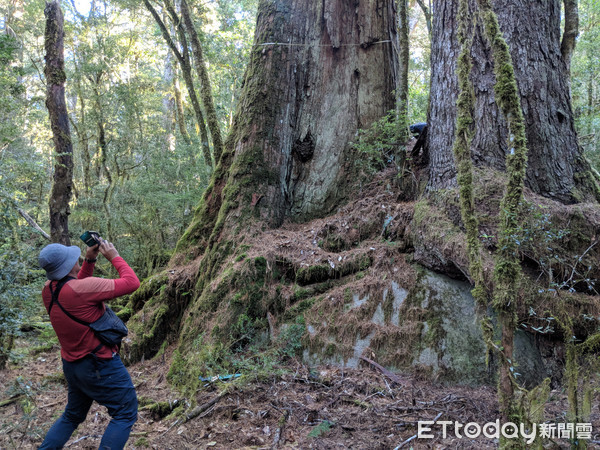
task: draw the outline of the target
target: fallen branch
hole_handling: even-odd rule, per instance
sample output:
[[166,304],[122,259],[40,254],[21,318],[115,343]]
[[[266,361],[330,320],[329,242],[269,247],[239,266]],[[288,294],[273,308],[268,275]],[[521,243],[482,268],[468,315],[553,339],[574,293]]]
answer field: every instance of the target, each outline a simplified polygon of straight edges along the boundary
[[226,391],[224,391],[208,402],[202,405],[198,406],[188,413],[176,420],[163,434],[163,435],[167,433],[172,429],[180,424],[185,423],[199,416],[204,412],[208,410],[218,402],[222,397],[226,395]]
[[193,409],[190,413],[186,414],[183,420],[185,422],[192,420],[217,403],[226,393],[222,393],[217,396],[208,402]]
[[41,406],[40,405],[40,409],[51,407],[64,402],[65,401],[61,399],[61,400],[48,404]]
[[387,377],[393,382],[399,385],[402,385],[401,381],[399,377],[382,366],[374,361],[371,360],[363,356],[359,358],[370,364],[376,368],[384,375]]
[[278,422],[278,428],[275,434],[274,440],[271,448],[273,449],[277,449],[279,445],[283,435],[285,425],[289,417],[289,411],[285,410]]
[[[398,450],[402,448],[407,444],[418,437],[418,434],[412,436],[403,442],[398,446],[393,450]],[[441,411],[435,418],[432,425],[435,425],[443,413]]]
[[17,207],[17,210],[22,217],[35,229],[46,239],[50,241],[51,237],[40,227],[30,215],[21,208]]
[[2,407],[7,406],[20,400],[26,396],[23,393],[22,395],[18,395],[2,401],[0,401],[0,407]]
[[402,448],[407,444],[418,437],[418,435],[413,435],[394,449],[394,450],[398,450]]
[[101,435],[85,435],[87,436],[83,436],[69,444],[67,447],[69,447],[84,440],[89,438],[93,438],[98,439],[102,437]]

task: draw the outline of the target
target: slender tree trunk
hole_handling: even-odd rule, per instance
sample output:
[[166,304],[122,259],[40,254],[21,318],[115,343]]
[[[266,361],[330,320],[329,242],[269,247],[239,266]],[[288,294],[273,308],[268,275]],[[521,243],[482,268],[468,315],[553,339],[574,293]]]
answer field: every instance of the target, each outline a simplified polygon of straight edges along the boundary
[[46,77],[47,86],[46,105],[49,112],[55,150],[55,161],[54,178],[49,202],[50,226],[52,241],[70,245],[70,241],[68,229],[68,217],[70,213],[69,203],[72,195],[73,171],[73,152],[65,96],[64,48],[63,43],[64,34],[63,23],[63,15],[57,0],[47,4],[45,10],[46,23],[45,38],[46,63],[44,72]]
[[593,64],[592,59],[588,54],[589,63],[587,73],[588,73],[587,88],[587,110],[586,114],[588,118],[587,123],[587,134],[592,134],[594,131],[594,127],[592,117],[594,113],[594,90],[596,75],[595,71],[593,69]]
[[428,32],[429,37],[431,38],[432,34],[432,21],[430,8],[426,5],[424,0],[416,0],[418,4],[423,12],[426,21],[426,25]]
[[87,197],[90,194],[91,184],[91,178],[90,174],[91,168],[91,159],[89,149],[89,139],[86,128],[86,100],[82,93],[81,80],[77,79],[75,84],[77,103],[79,106],[79,119],[77,124],[74,119],[71,121],[79,142],[81,149],[82,169],[83,175],[84,193]]
[[80,113],[81,124],[82,124],[84,128],[80,135],[81,150],[83,163],[84,187],[86,195],[89,195],[91,190],[91,168],[92,162],[90,157],[89,140],[87,133],[85,129],[86,120],[85,109],[85,101],[81,93],[79,93]]
[[182,51],[180,52],[161,18],[148,0],[143,0],[146,7],[151,13],[160,29],[164,38],[176,57],[180,65],[184,79],[196,117],[197,125],[201,140],[201,147],[205,162],[210,167],[212,167],[212,161],[209,148],[208,135],[204,119],[196,93],[193,82],[191,65],[184,31],[177,17],[173,17],[175,24],[178,28],[178,32],[181,42]]
[[174,124],[175,106],[175,102],[174,95],[171,94],[170,90],[173,85],[174,77],[174,69],[172,60],[173,56],[172,52],[169,51],[166,58],[163,79],[166,93],[164,95],[162,103],[163,115],[163,125],[165,132],[163,149],[165,153],[175,151],[175,146]]
[[[564,76],[566,66],[560,51],[560,0],[533,2],[526,0],[496,0],[493,6],[499,20],[500,26],[511,52],[525,120],[527,139],[529,143],[529,160],[525,184],[535,192],[565,203],[595,199],[597,189],[591,179],[589,167],[578,144],[570,102],[568,85]],[[458,86],[455,72],[458,43],[456,34],[457,0],[440,3],[435,15],[432,45],[432,77],[431,96],[436,100],[431,102],[427,146],[430,158],[429,191],[456,185],[456,171],[451,153],[454,130]],[[490,49],[479,28],[475,33],[472,53],[475,63],[471,74],[477,96],[474,115],[478,128],[473,141],[472,150],[474,163],[479,166],[486,166],[503,171],[505,167],[505,156],[510,150],[507,144],[508,131],[506,122],[498,108],[493,87],[495,80]]]
[[213,154],[215,162],[217,164],[222,153],[223,146],[219,122],[213,100],[211,85],[204,60],[202,49],[196,30],[190,16],[189,8],[186,0],[181,0],[181,12],[186,30],[190,37],[196,69],[201,83],[200,89],[203,105],[206,112],[209,130],[212,137],[213,147]]
[[175,74],[173,81],[173,87],[175,100],[176,110],[176,119],[179,127],[180,133],[187,145],[191,144],[191,140],[185,124],[185,116],[181,92],[180,88],[179,81],[177,74]]
[[109,183],[104,190],[103,201],[103,209],[105,214],[106,226],[106,236],[109,240],[113,240],[114,236],[112,226],[112,216],[110,203],[112,199],[112,193],[114,189],[115,181],[108,166],[108,143],[107,145],[104,123],[102,119],[102,115],[100,115],[97,123],[98,131],[98,142],[103,173]]
[[569,79],[570,79],[570,70],[572,57],[576,44],[576,39],[579,33],[579,23],[578,0],[564,0],[564,10],[565,14],[564,23],[564,28],[561,45],[561,53],[566,66],[566,72]]

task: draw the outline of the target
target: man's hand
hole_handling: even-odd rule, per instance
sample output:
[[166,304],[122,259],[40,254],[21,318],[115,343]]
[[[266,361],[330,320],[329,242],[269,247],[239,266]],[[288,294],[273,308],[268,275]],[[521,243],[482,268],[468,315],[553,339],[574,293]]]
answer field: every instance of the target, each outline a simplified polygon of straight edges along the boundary
[[115,247],[111,242],[104,240],[103,239],[99,247],[99,251],[107,260],[112,261],[114,258],[119,256],[119,254]]
[[96,260],[99,253],[100,244],[97,244],[97,245],[90,247],[87,248],[85,258],[87,260],[93,261]]

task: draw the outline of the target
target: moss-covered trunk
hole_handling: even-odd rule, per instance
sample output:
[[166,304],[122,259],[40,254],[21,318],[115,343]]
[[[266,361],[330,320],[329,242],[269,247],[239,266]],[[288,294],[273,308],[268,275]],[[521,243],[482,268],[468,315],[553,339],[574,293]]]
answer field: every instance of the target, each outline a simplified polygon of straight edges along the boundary
[[[493,2],[493,8],[498,17],[501,30],[509,46],[514,66],[526,127],[526,136],[529,143],[529,161],[525,184],[535,192],[564,203],[570,203],[596,198],[597,189],[589,174],[589,165],[583,157],[575,131],[567,80],[565,76],[566,64],[561,53],[560,0],[533,2],[525,0],[499,0]],[[456,170],[451,152],[457,108],[458,82],[455,71],[459,46],[457,34],[458,0],[441,3],[434,18],[434,34],[432,42],[432,65],[431,108],[428,120],[429,124],[427,147],[430,155],[430,175],[428,187],[432,191],[456,185]],[[474,112],[474,121],[480,125],[473,139],[473,161],[477,165],[504,171],[506,155],[510,152],[508,126],[498,107],[493,87],[495,82],[490,45],[482,34],[484,29],[480,25],[474,32],[472,55],[475,62],[471,76],[477,96]]]
[[218,162],[222,153],[223,146],[219,122],[213,100],[211,85],[203,55],[201,44],[196,30],[191,18],[189,8],[186,1],[181,0],[181,12],[186,31],[190,37],[196,69],[200,80],[200,88],[202,101],[207,115],[207,120],[213,143],[213,153],[214,159]]
[[[261,253],[260,237],[263,230],[281,225],[286,220],[301,221],[330,212],[347,196],[347,154],[358,128],[366,127],[395,107],[393,92],[396,84],[395,27],[393,0],[371,0],[354,4],[339,0],[315,3],[304,0],[262,1],[259,6],[255,40],[232,130],[226,141],[223,154],[189,228],[181,239],[171,265],[176,268],[151,287],[143,287],[132,301],[133,318],[130,322],[135,341],[130,350],[131,359],[154,355],[165,338],[179,339],[179,351],[171,370],[172,381],[193,384],[203,364],[218,358],[219,350],[244,341],[245,329],[267,327],[267,313],[277,310],[277,293],[269,290],[268,281],[281,275]],[[180,282],[192,289],[178,288]]]
[[44,11],[46,19],[45,40],[46,62],[44,70],[47,85],[46,104],[49,114],[53,137],[56,158],[52,188],[49,201],[50,226],[52,241],[70,245],[70,240],[68,230],[68,217],[70,213],[69,203],[72,195],[73,173],[73,149],[71,140],[68,116],[65,100],[65,87],[66,75],[64,69],[64,21],[58,0],[48,3]]

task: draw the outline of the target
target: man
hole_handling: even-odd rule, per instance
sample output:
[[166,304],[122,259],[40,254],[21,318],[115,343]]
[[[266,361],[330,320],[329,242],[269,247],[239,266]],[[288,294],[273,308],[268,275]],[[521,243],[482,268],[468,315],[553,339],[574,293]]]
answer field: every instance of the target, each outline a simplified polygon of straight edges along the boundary
[[[40,449],[51,449],[62,448],[78,425],[84,421],[91,405],[94,400],[107,408],[111,418],[100,443],[100,449],[123,449],[128,439],[131,429],[137,418],[137,397],[130,375],[119,357],[117,345],[111,348],[101,344],[91,328],[68,317],[55,303],[50,310],[50,320],[60,342],[64,374],[68,384],[68,401],[65,411],[48,432]],[[43,289],[42,296],[46,311],[50,308],[53,293],[59,287],[58,300],[62,307],[72,315],[86,322],[94,322],[102,316],[105,310],[104,301],[134,292],[141,285],[136,274],[120,256],[112,243],[101,239],[99,244],[88,248],[83,264],[79,265],[80,249],[76,246],[69,247],[59,244],[49,244],[39,254],[39,264],[46,272],[48,280]],[[99,253],[109,260],[119,273],[119,279],[105,279],[93,277],[94,266]]]

